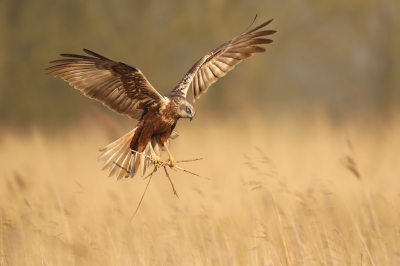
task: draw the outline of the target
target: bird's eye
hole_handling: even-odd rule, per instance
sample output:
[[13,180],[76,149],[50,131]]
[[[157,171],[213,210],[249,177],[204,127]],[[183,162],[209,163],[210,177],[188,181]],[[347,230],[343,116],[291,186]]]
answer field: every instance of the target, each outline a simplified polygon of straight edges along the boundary
[[186,110],[187,113],[191,113],[191,111],[188,107]]

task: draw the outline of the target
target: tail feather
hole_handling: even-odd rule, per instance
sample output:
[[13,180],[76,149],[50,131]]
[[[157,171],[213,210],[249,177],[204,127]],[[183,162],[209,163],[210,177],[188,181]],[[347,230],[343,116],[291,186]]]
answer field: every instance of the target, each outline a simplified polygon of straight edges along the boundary
[[[137,128],[135,128],[122,137],[108,145],[98,150],[103,153],[97,158],[98,162],[104,161],[101,170],[105,170],[109,169],[108,173],[108,177],[114,176],[116,180],[120,180],[123,177],[129,177],[133,178],[139,171],[142,176],[144,176],[148,167],[150,167],[150,161],[147,156],[151,156],[151,151],[150,146],[151,144],[157,156],[160,156],[161,150],[154,137],[145,148],[142,154],[131,151],[130,144]],[[175,139],[179,134],[174,131],[171,135],[171,139]],[[140,150],[136,146],[135,151]],[[169,140],[167,145],[170,145]],[[144,154],[148,155],[144,156]]]
[[[122,142],[125,142],[127,138],[132,138],[137,128],[136,127],[131,131],[127,133],[127,134],[113,142],[99,149],[100,152],[108,151],[113,148],[115,147]],[[100,157],[99,156],[98,161],[100,161]]]
[[[123,177],[129,175],[128,171],[130,170],[128,168],[132,155],[130,156],[125,156],[125,158],[121,165],[119,172],[117,172],[115,178],[116,180],[120,180]],[[129,149],[128,152],[129,153],[131,154],[131,152]]]
[[110,177],[114,175],[115,173],[115,178],[118,179],[118,177],[121,172],[121,170],[124,171],[122,167],[123,167],[123,163],[127,158],[125,157],[131,157],[127,155],[132,153],[130,151],[130,150],[125,147],[122,154],[120,155],[116,161],[117,163],[118,161],[118,165],[116,164],[114,164],[112,165],[108,174],[108,177]]
[[135,133],[136,129],[135,128],[119,139],[104,147],[99,150],[103,153],[98,157],[97,161],[104,161],[101,169],[105,170],[109,169],[108,173],[108,177],[115,175],[115,179],[120,179],[126,172],[122,167],[128,170],[127,167],[132,156],[130,149],[130,142]]
[[136,175],[137,169],[135,169],[134,164],[135,166],[136,160],[136,159],[138,155],[139,154],[135,153],[132,156],[130,166],[130,178],[132,178]]
[[[111,154],[109,158],[103,163],[102,170],[105,170],[111,167],[112,169],[115,165],[115,163],[120,163],[120,159],[119,161],[121,154],[122,154],[127,150],[129,150],[129,143],[124,144],[126,145],[121,145],[118,150]],[[111,172],[111,169],[110,170]]]
[[151,142],[153,148],[157,156],[158,156],[162,155],[160,154],[160,150],[156,140],[154,137]]
[[142,157],[140,153],[137,153],[136,156],[134,166],[134,172],[136,173],[138,172],[141,160],[141,156]]
[[114,175],[120,168],[121,170],[121,165],[125,158],[129,152],[129,151],[128,147],[129,143],[122,146],[121,149],[108,159],[107,164],[108,164],[110,169],[109,170],[108,176],[110,177]]
[[98,162],[105,160],[111,156],[117,151],[119,150],[120,146],[118,146],[111,148],[112,149],[106,151],[100,155],[97,159]]
[[[145,173],[146,169],[146,162],[147,160],[145,155],[143,154],[141,154],[140,157],[140,164],[139,162],[141,176],[143,177]],[[145,152],[149,149],[149,145],[147,145],[144,152],[146,154]]]

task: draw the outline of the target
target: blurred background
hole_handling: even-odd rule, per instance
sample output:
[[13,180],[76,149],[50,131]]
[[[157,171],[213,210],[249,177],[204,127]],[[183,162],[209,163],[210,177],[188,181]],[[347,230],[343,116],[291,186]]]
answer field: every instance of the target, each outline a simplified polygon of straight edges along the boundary
[[[153,0],[144,1],[2,0],[0,4],[0,265],[345,265],[400,265],[400,109],[400,2],[396,0],[281,0],[207,0],[203,1]],[[205,160],[179,165],[211,180],[202,179],[180,172],[169,171],[180,199],[174,196],[169,182],[162,170],[155,174],[135,218],[128,224],[149,181],[137,177],[116,182],[106,178],[107,174],[96,161],[99,149],[132,130],[136,122],[115,113],[76,90],[60,79],[45,75],[49,62],[60,58],[59,53],[83,54],[83,47],[112,59],[130,64],[140,69],[161,95],[169,93],[196,61],[214,48],[243,32],[258,13],[254,27],[274,17],[267,29],[277,30],[266,53],[258,54],[236,66],[234,70],[214,84],[194,105],[196,116],[192,122],[181,120],[176,127],[181,136],[172,142],[171,152],[177,160],[201,157]]]
[[81,48],[87,48],[112,59],[137,66],[162,95],[170,92],[195,62],[206,53],[245,30],[257,13],[258,18],[254,26],[272,18],[276,20],[267,28],[279,31],[271,37],[275,42],[268,46],[268,52],[248,60],[237,66],[234,72],[213,85],[211,91],[194,105],[200,114],[205,109],[218,117],[234,116],[247,111],[254,112],[271,120],[300,114],[306,117],[314,112],[316,107],[325,109],[331,119],[338,121],[355,115],[370,120],[371,115],[386,119],[398,107],[400,99],[400,77],[399,73],[400,51],[400,23],[398,17],[399,3],[392,0],[348,1],[227,1],[223,0],[197,1],[57,1],[43,0],[37,1],[7,0],[0,3],[1,12],[0,107],[0,122],[2,127],[10,125],[19,127],[34,124],[56,127],[81,119],[83,113],[98,112],[112,113],[99,103],[85,98],[62,80],[44,75],[50,61],[58,59],[60,53],[83,53]]

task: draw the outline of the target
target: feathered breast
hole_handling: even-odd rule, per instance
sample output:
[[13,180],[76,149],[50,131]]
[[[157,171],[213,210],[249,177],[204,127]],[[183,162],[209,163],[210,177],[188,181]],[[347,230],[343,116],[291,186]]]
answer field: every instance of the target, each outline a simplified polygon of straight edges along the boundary
[[164,103],[163,101],[160,111],[161,119],[165,122],[169,124],[173,124],[176,123],[179,118],[177,110],[182,100],[180,98],[174,97],[164,97],[167,99]]

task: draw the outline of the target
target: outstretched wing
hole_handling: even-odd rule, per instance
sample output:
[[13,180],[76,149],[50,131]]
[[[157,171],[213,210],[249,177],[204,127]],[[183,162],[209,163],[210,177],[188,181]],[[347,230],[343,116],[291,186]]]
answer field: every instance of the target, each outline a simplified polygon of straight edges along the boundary
[[165,100],[152,86],[141,72],[140,70],[132,66],[119,62],[114,61],[86,49],[82,51],[94,57],[70,54],[62,54],[60,55],[69,58],[50,62],[58,64],[45,70],[53,70],[48,73],[61,78],[89,97],[99,101],[114,111],[128,116],[133,119],[139,119],[146,108],[154,104]]
[[192,93],[193,102],[200,97],[201,93],[206,92],[209,86],[231,70],[244,59],[251,57],[255,53],[261,53],[266,51],[265,48],[257,46],[259,44],[268,44],[272,42],[272,40],[264,38],[257,38],[264,36],[274,34],[276,30],[271,30],[257,31],[269,24],[272,20],[272,19],[255,28],[243,33],[220,46],[214,49],[208,54],[202,57],[189,71],[174,90],[169,95],[185,97],[190,85]]

